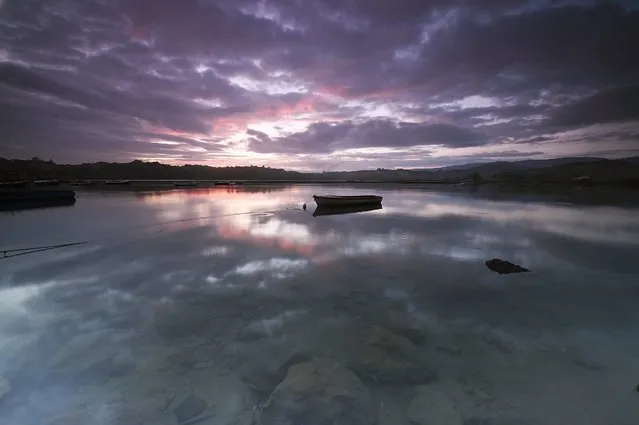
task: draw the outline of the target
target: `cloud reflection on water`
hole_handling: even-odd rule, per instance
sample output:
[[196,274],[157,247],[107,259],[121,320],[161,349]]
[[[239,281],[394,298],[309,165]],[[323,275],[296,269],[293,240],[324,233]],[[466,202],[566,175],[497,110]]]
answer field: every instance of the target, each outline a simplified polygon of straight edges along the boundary
[[[102,375],[124,373],[130,363],[137,363],[137,385],[147,385],[156,392],[181,382],[180,364],[198,364],[202,361],[178,358],[169,373],[153,365],[155,357],[190,356],[197,338],[212,338],[227,363],[237,362],[238,339],[282,336],[291,345],[290,327],[297,327],[313,337],[321,326],[346,320],[366,321],[395,309],[420,325],[446,330],[450,321],[475,329],[505,352],[525,340],[532,345],[540,332],[545,341],[567,342],[602,340],[602,334],[610,333],[607,349],[622,353],[628,348],[613,338],[616,332],[630,332],[639,321],[633,301],[636,291],[630,284],[639,267],[635,261],[639,239],[639,215],[630,208],[508,201],[444,192],[377,190],[384,195],[384,209],[358,214],[316,217],[299,209],[317,191],[351,194],[362,189],[338,187],[297,186],[265,191],[251,189],[170,191],[137,195],[139,201],[113,207],[111,198],[92,198],[93,219],[115,228],[125,214],[137,223],[145,217],[150,224],[180,219],[140,234],[132,228],[128,240],[65,256],[47,253],[0,264],[6,267],[0,297],[0,374],[23,379],[36,400],[52,397],[42,415],[82,401],[66,390],[81,381],[97,384],[96,399],[112,393]],[[86,376],[67,369],[62,375],[50,376],[49,360],[79,335],[104,332],[105,339],[86,342]],[[482,262],[491,257],[504,257],[530,267],[534,273],[506,280],[487,271]],[[44,210],[27,219],[12,216],[13,236],[28,232],[33,219],[51,220],[43,237],[54,237],[63,228]],[[11,369],[23,348],[31,350],[22,367]],[[111,344],[116,362],[106,361],[101,353]],[[56,399],[51,392],[45,383],[64,387]],[[81,201],[69,214],[86,214]],[[97,424],[102,410],[85,423]],[[21,329],[12,326],[28,316]],[[24,403],[16,390],[15,404]],[[110,209],[118,207],[119,215],[110,215]],[[97,405],[88,395],[84,402]],[[122,413],[117,406],[109,415]],[[44,314],[48,322],[34,319]]]

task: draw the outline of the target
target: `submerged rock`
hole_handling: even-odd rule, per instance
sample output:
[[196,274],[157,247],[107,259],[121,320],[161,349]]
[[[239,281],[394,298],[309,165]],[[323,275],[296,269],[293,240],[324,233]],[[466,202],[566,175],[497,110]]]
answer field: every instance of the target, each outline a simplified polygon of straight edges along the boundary
[[421,346],[428,344],[428,335],[425,329],[411,317],[407,313],[390,312],[384,326],[393,332],[405,336],[414,343]]
[[380,326],[374,326],[367,331],[360,340],[349,365],[357,374],[366,379],[384,382],[419,384],[429,383],[437,378],[435,370],[428,365],[423,351],[418,348],[414,343],[405,336],[400,335]]
[[524,272],[529,272],[529,270],[525,268],[505,260],[497,259],[492,259],[485,262],[485,265],[491,270],[501,274],[519,273]]
[[259,421],[259,425],[331,425],[338,424],[361,425],[376,425],[376,419],[370,393],[355,374],[345,366],[331,363],[326,360],[315,359],[309,362],[295,365],[290,368],[285,378],[273,391],[262,410]]
[[287,358],[275,359],[271,357],[258,363],[245,363],[239,370],[239,378],[251,388],[259,393],[270,393],[275,387],[280,382],[284,379],[290,367],[297,364],[309,362],[312,359],[307,355],[303,353],[294,353]]
[[463,421],[461,414],[456,407],[454,402],[448,394],[442,389],[436,388],[429,386],[422,386],[418,388],[418,392],[410,404],[407,413],[407,417],[411,425],[428,425],[433,424],[462,425]]
[[183,399],[173,410],[173,413],[180,424],[184,423],[196,417],[204,412],[207,408],[207,404],[204,400],[197,396],[191,393]]

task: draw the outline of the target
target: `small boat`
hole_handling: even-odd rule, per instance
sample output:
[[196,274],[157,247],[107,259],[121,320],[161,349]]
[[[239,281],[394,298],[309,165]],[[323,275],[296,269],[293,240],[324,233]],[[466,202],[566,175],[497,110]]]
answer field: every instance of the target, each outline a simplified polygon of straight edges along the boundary
[[11,211],[17,211],[33,209],[52,208],[56,207],[71,206],[76,203],[76,197],[67,197],[69,198],[51,199],[42,199],[22,200],[4,201],[0,199],[0,211],[4,212]]
[[61,183],[57,180],[37,180],[33,182],[35,185],[42,186],[56,186],[60,184]]
[[321,216],[334,215],[349,214],[370,211],[378,210],[382,209],[381,202],[377,204],[363,204],[357,205],[335,206],[318,206],[313,213],[313,217]]
[[374,195],[360,195],[348,196],[326,195],[324,196],[312,195],[318,207],[323,206],[343,206],[352,205],[375,204],[381,204],[383,197]]
[[108,180],[104,182],[106,183],[104,184],[111,185],[128,185],[131,183],[130,180]]
[[198,182],[190,181],[184,181],[180,182],[174,182],[174,186],[177,187],[196,187],[199,185]]
[[43,189],[41,190],[22,190],[16,191],[0,192],[0,203],[9,202],[38,201],[43,201],[66,200],[75,199],[75,192],[72,190]]

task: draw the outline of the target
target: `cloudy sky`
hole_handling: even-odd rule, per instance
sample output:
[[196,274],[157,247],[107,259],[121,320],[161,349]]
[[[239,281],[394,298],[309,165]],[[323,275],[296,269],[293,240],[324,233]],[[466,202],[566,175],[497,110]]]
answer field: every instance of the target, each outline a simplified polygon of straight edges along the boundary
[[639,9],[637,1],[519,0],[0,0],[0,156],[15,158],[39,157],[62,162],[153,160],[170,163],[197,163],[213,165],[265,165],[304,170],[338,170],[386,167],[429,167],[487,160],[510,160],[580,155],[614,157],[639,155]]

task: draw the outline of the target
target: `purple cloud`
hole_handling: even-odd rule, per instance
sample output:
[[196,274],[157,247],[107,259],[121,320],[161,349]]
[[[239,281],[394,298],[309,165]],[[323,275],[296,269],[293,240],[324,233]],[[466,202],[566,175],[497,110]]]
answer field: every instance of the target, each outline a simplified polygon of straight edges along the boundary
[[[137,158],[165,158],[169,160],[245,164],[258,162],[265,152],[280,165],[298,166],[299,155],[335,157],[354,167],[361,167],[362,148],[376,148],[365,154],[382,167],[428,161],[433,164],[475,158],[494,158],[497,151],[532,157],[550,156],[582,149],[578,154],[629,152],[637,147],[639,57],[629,40],[639,39],[639,11],[629,2],[494,0],[477,1],[365,0],[215,0],[81,0],[61,1],[24,0],[4,2],[0,10],[0,157],[50,157],[58,161],[127,160]],[[581,142],[590,140],[614,140],[604,150]]]

